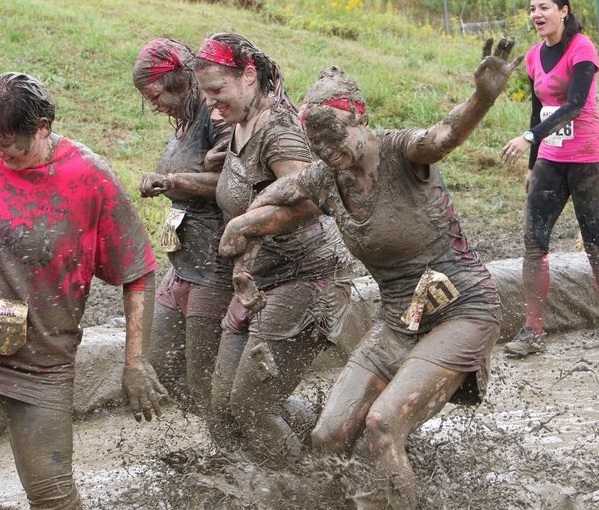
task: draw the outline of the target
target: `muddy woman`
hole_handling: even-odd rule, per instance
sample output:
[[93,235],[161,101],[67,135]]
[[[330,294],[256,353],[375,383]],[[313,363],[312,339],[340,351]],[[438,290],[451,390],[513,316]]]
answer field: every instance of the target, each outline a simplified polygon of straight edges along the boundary
[[[322,72],[319,80],[309,89],[300,112],[311,146],[321,160],[296,175],[276,182],[255,199],[250,211],[257,214],[263,207],[297,204],[309,199],[335,218],[348,249],[365,265],[379,286],[382,302],[382,315],[360,342],[334,386],[312,435],[313,448],[320,453],[347,455],[365,429],[380,486],[366,488],[353,496],[360,508],[416,509],[416,480],[405,449],[408,433],[436,414],[448,403],[479,404],[485,393],[492,349],[499,335],[500,302],[490,274],[473,251],[461,227],[452,200],[434,164],[464,142],[491,107],[522,58],[507,63],[514,41],[502,39],[493,51],[491,39],[484,46],[482,60],[474,74],[475,89],[470,98],[453,109],[446,119],[427,129],[370,130],[365,100],[358,86],[336,67]],[[253,217],[248,214],[226,229],[221,242],[221,252],[232,255],[245,246],[244,236]]]
[[[222,323],[223,332],[214,372],[212,393],[213,417],[217,420],[210,427],[213,437],[222,444],[228,442],[227,426],[240,431],[253,453],[266,454],[269,459],[286,459],[299,453],[303,446],[281,414],[281,404],[293,392],[305,371],[330,339],[348,303],[352,260],[333,221],[321,215],[315,205],[307,201],[297,209],[277,206],[264,208],[250,214],[253,218],[247,238],[267,236],[260,242],[247,245],[248,263],[242,267],[251,271],[234,270],[235,295]],[[210,106],[218,110],[223,119],[232,126],[232,134],[216,190],[216,198],[227,223],[234,224],[237,217],[245,213],[258,192],[282,177],[296,174],[314,160],[306,136],[300,125],[295,108],[285,91],[281,70],[273,60],[240,35],[225,33],[207,37],[200,50],[196,73],[200,88]],[[244,291],[253,286],[259,292],[253,302]]]
[[232,265],[228,259],[218,256],[218,245],[224,224],[223,215],[215,200],[216,185],[222,166],[222,158],[214,160],[207,155],[212,148],[228,142],[230,130],[214,109],[208,106],[198,87],[194,73],[196,56],[187,45],[179,41],[158,38],[148,42],[140,51],[133,67],[133,83],[154,111],[173,118],[175,127],[157,163],[155,172],[143,174],[139,187],[142,197],[166,196],[171,202],[161,240],[162,248],[167,254],[171,265],[157,289],[151,341],[147,354],[160,380],[179,403],[186,405],[190,396],[193,409],[204,417],[208,415],[212,372],[221,334],[220,324],[233,294]]
[[83,506],[72,473],[73,439],[72,411],[76,352],[82,337],[81,320],[94,276],[114,285],[122,285],[126,326],[125,366],[123,376],[123,387],[137,422],[161,414],[159,398],[166,394],[145,356],[145,349],[149,341],[154,300],[154,271],[157,265],[141,221],[123,187],[105,161],[84,146],[54,132],[55,105],[45,87],[37,79],[22,73],[11,72],[0,75],[0,214],[0,410],[4,414],[17,470],[32,510],[81,510]]

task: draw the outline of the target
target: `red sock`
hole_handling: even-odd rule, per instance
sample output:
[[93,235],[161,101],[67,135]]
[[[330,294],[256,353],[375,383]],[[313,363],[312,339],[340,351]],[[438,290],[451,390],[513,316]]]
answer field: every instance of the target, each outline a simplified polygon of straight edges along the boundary
[[523,267],[523,279],[526,314],[525,325],[533,328],[536,334],[541,334],[543,331],[543,317],[550,284],[549,263],[549,258],[547,254],[541,257],[533,260],[524,258]]

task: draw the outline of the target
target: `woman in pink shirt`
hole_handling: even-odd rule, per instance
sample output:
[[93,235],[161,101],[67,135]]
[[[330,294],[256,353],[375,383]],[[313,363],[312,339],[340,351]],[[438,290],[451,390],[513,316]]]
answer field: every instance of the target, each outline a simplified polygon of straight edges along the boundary
[[509,141],[503,149],[502,158],[505,163],[512,164],[530,147],[529,167],[526,183],[527,196],[523,274],[526,309],[525,324],[513,340],[504,346],[509,355],[520,357],[545,350],[543,319],[547,294],[550,286],[548,252],[550,233],[571,195],[587,254],[599,290],[599,210],[596,206],[599,189],[599,114],[596,103],[598,58],[594,43],[582,34],[583,28],[571,10],[568,0],[532,0],[530,4],[530,16],[542,40],[531,48],[526,55],[526,67],[532,86],[532,109],[530,130]]

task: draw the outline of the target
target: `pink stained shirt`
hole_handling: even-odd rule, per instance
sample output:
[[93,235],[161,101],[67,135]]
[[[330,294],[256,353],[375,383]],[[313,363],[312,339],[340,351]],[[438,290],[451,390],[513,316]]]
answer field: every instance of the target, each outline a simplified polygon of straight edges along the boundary
[[[543,42],[538,43],[530,49],[526,56],[526,67],[529,77],[533,80],[535,93],[544,107],[558,107],[563,105],[567,100],[568,87],[574,66],[581,62],[592,62],[597,68],[599,64],[596,50],[592,41],[582,34],[576,34],[561,59],[553,69],[546,73],[541,66],[540,53]],[[558,132],[565,135],[561,140],[561,144],[551,145],[551,136],[540,143],[538,157],[556,162],[577,163],[599,163],[599,112],[597,106],[597,81],[593,80],[586,102],[579,116],[574,119],[569,127]]]
[[0,356],[0,394],[38,405],[52,406],[61,399],[60,383],[73,380],[75,355],[82,333],[79,325],[94,276],[114,285],[132,282],[156,269],[157,264],[143,225],[129,197],[114,173],[103,160],[84,146],[62,137],[51,160],[39,167],[18,171],[7,168],[0,158],[0,296],[27,302],[29,306],[27,342],[14,356]]

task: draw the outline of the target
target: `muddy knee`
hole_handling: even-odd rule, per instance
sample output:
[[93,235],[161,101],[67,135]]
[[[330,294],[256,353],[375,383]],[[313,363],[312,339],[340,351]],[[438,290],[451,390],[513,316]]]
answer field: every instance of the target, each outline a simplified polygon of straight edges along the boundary
[[407,417],[403,416],[399,413],[391,413],[375,406],[373,406],[367,415],[365,423],[368,438],[371,450],[375,453],[377,451],[384,451],[398,442],[404,442],[406,437],[409,432],[409,428],[400,425],[409,421]]
[[348,454],[353,445],[348,432],[343,426],[334,427],[329,424],[319,421],[311,433],[311,444],[314,451],[321,454],[339,455]]

